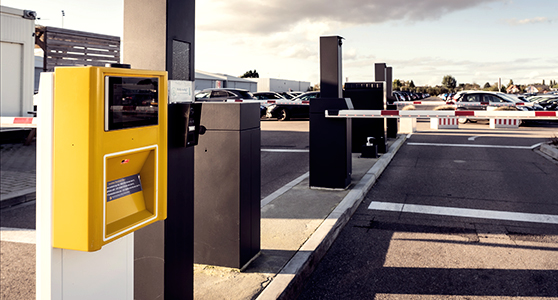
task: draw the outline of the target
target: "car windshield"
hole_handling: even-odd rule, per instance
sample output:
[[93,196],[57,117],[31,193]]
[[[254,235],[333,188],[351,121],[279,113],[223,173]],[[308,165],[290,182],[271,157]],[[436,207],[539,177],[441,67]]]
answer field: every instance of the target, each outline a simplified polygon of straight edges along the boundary
[[208,97],[210,93],[208,92],[200,92],[196,94],[195,97],[197,99],[199,99],[208,98]]
[[503,93],[498,93],[498,97],[499,95],[500,97],[513,102],[524,102],[521,99],[517,98],[514,97]]
[[281,95],[286,99],[292,99],[295,97],[291,94],[287,93]]
[[298,96],[292,99],[293,100],[300,100],[305,101],[311,99],[316,98],[318,97],[318,93],[307,93]]
[[252,95],[253,94],[247,91],[239,91],[237,92],[241,95],[242,99],[254,99],[256,98]]

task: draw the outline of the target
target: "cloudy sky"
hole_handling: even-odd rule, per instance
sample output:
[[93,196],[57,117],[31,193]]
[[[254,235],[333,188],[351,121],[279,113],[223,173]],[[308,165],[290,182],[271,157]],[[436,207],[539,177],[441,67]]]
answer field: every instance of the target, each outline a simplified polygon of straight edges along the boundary
[[[444,75],[453,75],[459,83],[495,83],[500,77],[505,85],[511,78],[516,83],[533,83],[558,79],[558,1],[554,0],[330,0],[326,1],[308,0],[197,0],[196,5],[196,69],[239,76],[246,71],[256,69],[261,77],[268,77],[308,81],[319,84],[319,36],[338,35],[345,38],[343,49],[343,76],[353,82],[374,80],[373,69],[374,63],[385,63],[393,68],[393,79],[413,80],[416,85],[439,85]],[[64,24],[65,28],[122,36],[122,0],[77,1],[73,0],[2,0],[2,5],[37,11],[39,18],[37,24],[62,27],[61,9],[65,11]]]

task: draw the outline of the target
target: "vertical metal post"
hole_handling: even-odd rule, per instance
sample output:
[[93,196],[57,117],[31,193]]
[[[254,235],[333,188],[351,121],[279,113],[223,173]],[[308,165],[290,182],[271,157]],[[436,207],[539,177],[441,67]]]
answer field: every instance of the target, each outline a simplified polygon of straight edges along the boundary
[[[167,198],[168,212],[166,221],[156,223],[135,233],[135,299],[193,299],[193,247],[194,149],[174,145],[168,147],[168,193]],[[135,68],[144,69],[167,70],[169,80],[194,81],[195,0],[124,0],[124,21],[123,62],[130,64]],[[169,116],[182,107],[169,104]],[[181,121],[169,118],[169,124]]]
[[[385,71],[386,91],[386,98],[387,100],[386,109],[391,110],[397,110],[397,106],[392,104],[395,100],[393,96],[393,90],[392,83],[393,85],[392,71],[392,67],[387,67]],[[398,119],[394,118],[386,118],[386,129],[388,138],[396,138],[398,130]]]
[[329,119],[325,117],[325,110],[331,109],[335,110],[353,108],[351,103],[342,98],[342,61],[341,52],[342,38],[338,36],[320,37],[320,51],[321,93],[320,98],[310,100],[310,187],[341,189],[347,188],[351,181],[352,166],[351,147],[351,119]]
[[321,78],[320,85],[320,94],[321,98],[342,98],[342,56],[341,47],[343,38],[339,36],[328,36],[326,37],[320,37],[320,74]]
[[[166,299],[193,299],[193,265],[194,257],[193,253],[194,237],[194,147],[174,146],[168,146],[168,196],[167,201],[168,209],[165,227],[164,252],[165,256],[164,275],[164,291]],[[194,69],[195,13],[195,0],[167,0],[166,68],[170,80],[194,81],[195,74]],[[170,111],[183,109],[184,104],[173,103],[168,106]],[[169,125],[175,122],[184,122],[188,119],[179,116],[171,121],[169,113]]]

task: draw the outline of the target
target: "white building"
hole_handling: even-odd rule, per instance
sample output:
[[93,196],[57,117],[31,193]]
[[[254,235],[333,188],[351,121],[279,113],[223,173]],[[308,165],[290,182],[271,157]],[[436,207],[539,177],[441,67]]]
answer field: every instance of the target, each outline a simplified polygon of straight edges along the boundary
[[0,90],[1,115],[5,117],[29,117],[28,111],[33,111],[34,79],[34,49],[35,41],[34,37],[36,12],[18,9],[2,6],[0,6],[0,52],[1,56],[0,71]]
[[223,74],[213,73],[197,70],[195,72],[195,90],[197,91],[202,90],[208,88],[233,88],[244,89],[253,92],[257,92],[257,83],[251,80],[241,78],[229,75]]
[[270,78],[255,78],[251,79],[258,83],[257,87],[257,91],[266,91],[281,92],[298,91],[305,92],[309,90],[310,86],[310,82],[290,80]]

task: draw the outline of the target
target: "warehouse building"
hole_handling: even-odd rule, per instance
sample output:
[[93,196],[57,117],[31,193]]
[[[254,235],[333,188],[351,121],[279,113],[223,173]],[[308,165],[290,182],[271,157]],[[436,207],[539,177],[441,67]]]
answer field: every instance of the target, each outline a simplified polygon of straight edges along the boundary
[[209,88],[233,88],[244,89],[249,91],[254,92],[258,91],[257,82],[250,80],[224,74],[213,73],[197,70],[195,72],[195,90],[198,91]]
[[290,80],[270,78],[254,78],[253,80],[257,82],[257,91],[267,91],[280,92],[299,91],[304,92],[309,91],[310,86],[310,82]]

